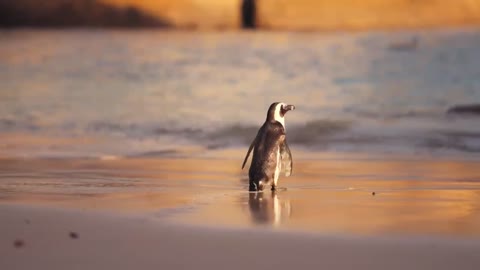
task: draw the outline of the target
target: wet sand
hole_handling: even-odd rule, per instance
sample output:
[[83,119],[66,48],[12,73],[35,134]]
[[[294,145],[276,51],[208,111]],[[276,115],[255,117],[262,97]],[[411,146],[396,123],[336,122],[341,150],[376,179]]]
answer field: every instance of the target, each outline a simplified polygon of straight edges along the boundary
[[[34,266],[43,269],[99,269],[116,268],[120,269],[164,267],[171,269],[226,267],[230,269],[275,267],[281,269],[301,266],[326,267],[333,269],[404,269],[408,267],[418,269],[477,269],[480,259],[476,254],[480,244],[480,169],[476,160],[411,157],[382,158],[345,154],[312,155],[298,152],[293,175],[289,178],[281,178],[280,185],[286,189],[275,192],[247,193],[246,171],[241,171],[240,149],[209,153],[196,157],[175,157],[96,159],[22,159],[2,158],[0,162],[0,269],[26,269]],[[72,231],[78,238],[70,237]]]
[[119,158],[102,160],[94,159],[1,159],[0,164],[0,204],[59,207],[72,209],[93,210],[127,213],[140,213],[186,224],[211,225],[223,227],[267,227],[335,234],[372,235],[427,235],[480,236],[480,168],[477,160],[457,159],[437,159],[418,157],[375,158],[362,155],[331,153],[315,155],[298,151],[294,166],[294,174],[288,178],[282,177],[279,183],[282,189],[276,192],[247,193],[247,169],[240,170],[241,160],[233,157],[243,156],[241,150],[216,151],[195,157]]
[[439,238],[354,237],[307,234],[296,232],[276,232],[268,230],[204,228],[194,227],[162,222],[140,215],[122,215],[93,213],[88,211],[12,206],[0,206],[1,256],[0,269],[159,269],[246,269],[290,269],[298,267],[306,269],[318,269],[322,267],[334,269],[476,269],[480,263],[480,258],[477,253],[480,246],[480,241]]

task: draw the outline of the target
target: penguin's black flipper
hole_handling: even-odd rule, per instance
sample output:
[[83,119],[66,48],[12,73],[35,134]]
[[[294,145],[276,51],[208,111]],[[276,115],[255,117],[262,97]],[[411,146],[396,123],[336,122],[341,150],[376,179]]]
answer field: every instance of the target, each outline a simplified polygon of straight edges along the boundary
[[281,164],[281,168],[284,170],[285,174],[287,177],[291,175],[293,167],[292,155],[286,140],[280,145]]
[[248,150],[245,158],[242,165],[242,169],[243,169],[246,163],[251,152],[255,145],[258,138],[258,133],[255,138],[252,142]]

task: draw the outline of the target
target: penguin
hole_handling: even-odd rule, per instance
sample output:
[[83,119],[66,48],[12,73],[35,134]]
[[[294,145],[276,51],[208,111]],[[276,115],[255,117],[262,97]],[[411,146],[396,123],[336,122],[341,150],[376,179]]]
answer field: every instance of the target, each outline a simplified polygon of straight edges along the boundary
[[255,138],[251,144],[248,150],[242,165],[242,170],[253,148],[253,155],[249,171],[249,191],[262,191],[265,185],[271,185],[271,190],[275,191],[277,187],[279,177],[282,169],[287,177],[291,175],[293,165],[291,152],[287,143],[286,137],[285,120],[285,115],[288,111],[296,109],[294,105],[290,105],[280,102],[273,102],[268,109],[266,120],[259,130]]

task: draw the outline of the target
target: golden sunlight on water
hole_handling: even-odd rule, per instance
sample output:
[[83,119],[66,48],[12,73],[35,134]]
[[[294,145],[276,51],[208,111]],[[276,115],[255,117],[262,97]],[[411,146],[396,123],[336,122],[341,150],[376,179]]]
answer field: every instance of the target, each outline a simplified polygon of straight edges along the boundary
[[280,186],[287,189],[276,192],[247,193],[246,172],[240,170],[241,161],[231,157],[239,155],[238,151],[226,151],[222,159],[198,158],[174,158],[148,159],[134,158],[107,160],[37,160],[33,159],[19,160],[4,159],[0,164],[0,176],[1,204],[36,204],[89,209],[99,209],[154,214],[172,221],[207,225],[245,227],[255,226],[316,231],[325,233],[378,234],[415,234],[480,235],[480,170],[476,162],[416,159],[391,160],[348,158],[332,154],[327,159],[325,154],[321,159],[297,159],[292,177],[280,179]]
[[186,222],[203,223],[209,225],[220,225],[243,226],[262,225],[270,227],[289,229],[298,229],[328,233],[374,234],[415,234],[478,235],[480,206],[478,202],[480,194],[479,190],[417,190],[378,192],[372,196],[370,190],[347,190],[335,191],[323,189],[316,189],[296,190],[291,189],[275,194],[268,192],[261,194],[238,194],[234,196],[228,196],[196,212],[174,218]]

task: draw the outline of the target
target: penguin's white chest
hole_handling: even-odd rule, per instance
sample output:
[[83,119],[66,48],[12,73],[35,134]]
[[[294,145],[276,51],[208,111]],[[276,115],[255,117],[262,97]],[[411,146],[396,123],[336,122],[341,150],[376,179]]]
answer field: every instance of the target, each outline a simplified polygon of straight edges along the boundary
[[276,160],[274,176],[274,185],[276,186],[278,181],[281,169],[281,164],[280,147],[278,147],[276,151]]

